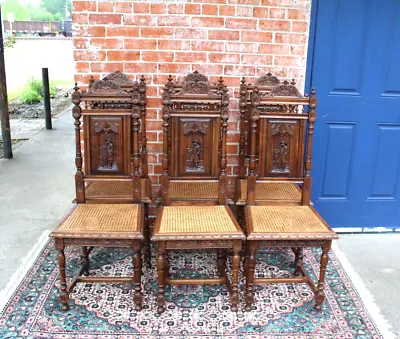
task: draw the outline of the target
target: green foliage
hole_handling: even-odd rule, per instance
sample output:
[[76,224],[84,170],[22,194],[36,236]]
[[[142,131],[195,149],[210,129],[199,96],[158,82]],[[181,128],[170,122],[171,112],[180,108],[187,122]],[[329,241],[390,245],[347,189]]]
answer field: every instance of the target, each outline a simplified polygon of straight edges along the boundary
[[13,13],[14,15],[14,20],[17,21],[30,20],[30,14],[28,8],[24,6],[17,0],[7,0],[1,5],[2,9],[2,12],[3,20],[8,20],[8,13]]
[[65,18],[65,5],[67,2],[67,7],[70,13],[71,11],[71,0],[42,0],[42,4],[45,9],[52,14],[56,14],[61,13],[61,18]]
[[31,88],[29,87],[25,87],[24,91],[22,93],[21,98],[21,102],[24,104],[35,104],[40,102],[41,100],[41,96],[35,91]]
[[29,8],[31,15],[31,20],[34,21],[53,21],[53,14],[52,14],[42,7],[36,7],[30,6]]
[[10,35],[5,41],[4,39],[4,48],[13,48],[16,43],[16,38],[14,36]]

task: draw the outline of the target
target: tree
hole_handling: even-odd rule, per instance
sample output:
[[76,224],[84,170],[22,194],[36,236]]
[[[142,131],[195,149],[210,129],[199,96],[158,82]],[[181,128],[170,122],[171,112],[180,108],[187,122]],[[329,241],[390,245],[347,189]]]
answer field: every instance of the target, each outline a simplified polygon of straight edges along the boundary
[[14,20],[17,21],[30,20],[30,14],[28,8],[27,8],[21,4],[20,4],[18,0],[6,0],[2,6],[2,11],[4,20],[8,20],[8,13],[13,13],[14,15]]
[[64,17],[66,2],[67,4],[68,9],[70,12],[72,5],[71,0],[42,0],[42,4],[44,8],[46,8],[49,13],[55,14],[62,13],[62,17]]

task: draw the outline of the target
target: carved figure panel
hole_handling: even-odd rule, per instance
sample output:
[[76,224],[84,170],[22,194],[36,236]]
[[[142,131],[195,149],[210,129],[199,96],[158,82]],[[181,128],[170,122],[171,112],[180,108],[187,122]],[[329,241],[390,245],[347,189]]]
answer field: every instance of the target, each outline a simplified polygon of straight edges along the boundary
[[291,97],[301,98],[303,97],[300,93],[297,88],[293,83],[289,83],[288,81],[285,81],[281,84],[279,84],[272,88],[269,94],[270,97],[280,97],[278,96]]
[[125,74],[119,71],[115,71],[107,75],[103,80],[110,80],[114,82],[118,85],[120,86],[127,85],[133,85],[133,81]]
[[90,150],[91,174],[123,174],[123,121],[121,117],[112,118],[98,117],[91,117],[90,120],[90,144],[89,142]]
[[260,86],[274,86],[280,83],[280,81],[277,77],[270,73],[268,73],[265,75],[260,77],[256,80],[255,85]]
[[181,84],[182,85],[182,89],[178,94],[177,92],[178,95],[189,94],[200,94],[217,95],[213,93],[212,93],[210,89],[210,84],[207,77],[203,75],[197,71],[193,71],[195,72],[189,74],[185,76]]

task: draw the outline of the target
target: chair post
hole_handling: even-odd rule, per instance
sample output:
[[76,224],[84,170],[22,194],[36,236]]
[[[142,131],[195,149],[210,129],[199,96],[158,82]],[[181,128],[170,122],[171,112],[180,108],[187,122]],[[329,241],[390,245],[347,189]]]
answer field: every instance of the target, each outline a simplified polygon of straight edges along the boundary
[[316,120],[316,107],[317,103],[316,94],[315,88],[313,88],[311,94],[309,106],[308,121],[308,129],[307,146],[305,166],[305,174],[303,187],[302,192],[302,197],[301,201],[302,205],[310,205],[311,187],[312,182],[311,173],[311,165],[312,149],[312,145],[314,130],[314,124]]
[[226,175],[227,157],[226,152],[227,134],[228,120],[228,116],[229,108],[228,110],[229,101],[228,88],[223,84],[223,80],[221,76],[220,80],[219,80],[222,92],[221,122],[221,152],[220,165],[221,163],[219,182],[219,191],[218,196],[219,204],[226,204]]
[[72,115],[75,120],[74,124],[75,126],[76,155],[75,160],[76,169],[77,169],[75,176],[76,200],[77,203],[85,203],[85,198],[84,175],[82,169],[82,163],[83,165],[81,149],[80,127],[81,123],[80,120],[82,115],[82,111],[80,106],[81,98],[79,88],[75,82],[74,92],[72,95],[72,101],[74,105],[72,111]]
[[245,122],[246,117],[247,99],[248,95],[248,91],[246,81],[244,76],[241,81],[240,90],[240,101],[239,105],[240,107],[240,134],[239,163],[240,167],[239,178],[243,179],[245,176],[245,145],[246,139],[245,130],[247,126],[247,121]]
[[258,123],[259,117],[259,113],[257,109],[257,105],[259,104],[260,100],[259,90],[257,85],[251,95],[251,104],[252,108],[251,113],[251,132],[250,155],[249,170],[247,190],[247,202],[250,206],[255,204],[256,171],[255,173],[256,165],[256,140]]
[[169,122],[171,107],[170,108],[171,102],[171,94],[170,89],[168,86],[170,82],[164,87],[163,100],[162,116],[163,122],[163,149],[162,170],[163,170],[161,178],[161,197],[163,205],[170,205],[169,192],[169,175],[168,171],[169,163]]
[[147,147],[146,124],[146,84],[145,77],[142,75],[140,79],[139,87],[140,97],[141,122],[141,149],[142,165],[142,169],[141,173],[144,178],[148,178],[148,158]]
[[139,125],[140,107],[133,105],[132,108],[132,114],[133,136],[133,149],[131,159],[131,166],[133,170],[132,177],[133,175],[133,202],[141,202],[141,195],[140,164],[139,141]]

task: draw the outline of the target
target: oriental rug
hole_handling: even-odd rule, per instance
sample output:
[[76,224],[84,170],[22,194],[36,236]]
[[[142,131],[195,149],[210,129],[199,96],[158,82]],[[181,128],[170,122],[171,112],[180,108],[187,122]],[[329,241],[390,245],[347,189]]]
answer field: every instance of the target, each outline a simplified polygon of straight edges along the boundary
[[[144,269],[142,283],[144,297],[143,310],[137,313],[133,307],[133,297],[131,285],[124,284],[78,283],[70,297],[70,311],[62,313],[58,299],[58,276],[57,255],[50,240],[45,246],[16,289],[0,314],[0,338],[186,338],[286,338],[299,339],[348,338],[377,339],[383,337],[337,257],[331,251],[326,280],[326,299],[321,312],[314,310],[313,294],[306,284],[257,285],[253,312],[244,312],[243,294],[244,278],[240,283],[240,307],[237,313],[230,312],[228,291],[221,285],[194,285],[166,286],[167,310],[162,316],[156,313],[156,269]],[[202,277],[216,275],[214,252],[205,251],[194,253],[181,251],[170,253],[171,271],[174,277]],[[129,249],[108,249],[94,249],[91,255],[91,275],[132,275],[132,267]],[[269,276],[284,277],[292,271],[294,257],[290,250],[282,249],[274,252],[264,251],[258,255],[257,277]],[[306,249],[304,255],[304,266],[315,280],[319,270],[319,250]],[[79,249],[67,249],[67,271],[70,276],[76,272],[80,263]]]

